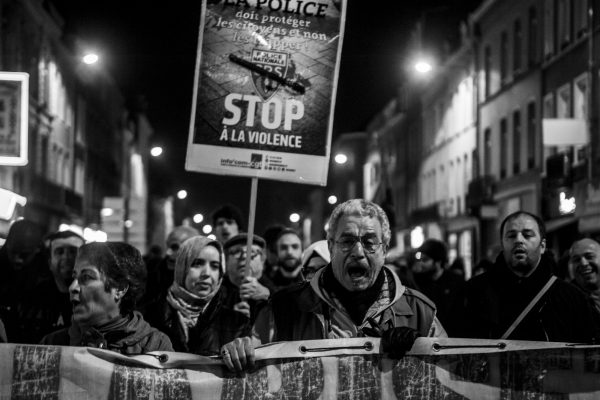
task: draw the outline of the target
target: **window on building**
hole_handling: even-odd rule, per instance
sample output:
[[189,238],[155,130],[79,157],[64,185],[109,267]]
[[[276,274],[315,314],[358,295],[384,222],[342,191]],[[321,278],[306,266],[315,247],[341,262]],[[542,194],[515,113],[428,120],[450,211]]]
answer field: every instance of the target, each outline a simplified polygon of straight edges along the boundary
[[513,174],[516,175],[520,173],[521,144],[521,114],[519,110],[513,112],[513,152]]
[[536,140],[537,121],[536,120],[536,106],[535,101],[530,101],[527,107],[527,165],[528,169],[533,169],[535,166]]
[[522,50],[523,36],[521,23],[520,19],[514,20],[513,29],[513,71],[515,74],[521,71],[522,65]]
[[489,45],[484,48],[484,83],[483,81],[484,87],[484,99],[487,99],[491,94],[491,90],[490,86],[491,80],[491,49]]
[[502,118],[500,122],[500,179],[507,177],[508,165],[508,141],[507,122],[506,118]]
[[484,132],[484,143],[485,147],[483,164],[484,162],[484,175],[492,175],[492,145],[491,128],[486,128]]
[[583,36],[586,32],[588,28],[588,0],[573,0],[573,17],[574,33],[576,38]]
[[[549,93],[544,96],[543,101],[543,118],[555,118],[556,115],[554,93]],[[542,160],[546,160],[550,156],[555,154],[558,149],[554,146],[547,146],[543,145],[542,147],[543,155]],[[545,161],[542,161],[542,166],[545,174]]]
[[572,116],[571,109],[572,104],[571,99],[571,88],[569,83],[560,87],[557,91],[557,95],[556,114],[557,118],[569,118]]
[[[574,80],[573,91],[573,117],[576,119],[587,120],[588,98],[588,78],[587,73],[583,73]],[[577,163],[585,159],[585,145],[576,145],[574,151],[574,163]]]
[[571,0],[557,0],[557,37],[560,48],[563,48],[568,45],[571,41],[571,5],[570,7]]
[[547,59],[551,57],[554,53],[555,34],[554,23],[554,0],[544,0],[544,24],[543,22],[544,29],[544,58]]
[[528,64],[530,68],[536,65],[538,61],[538,24],[537,9],[534,7],[530,7],[528,11],[528,47],[527,51],[528,57]]
[[41,139],[40,146],[40,175],[47,178],[49,177],[48,172],[48,165],[49,145],[49,141],[48,136],[44,135]]
[[587,119],[587,96],[588,78],[586,72],[575,79],[574,83],[573,92],[573,117],[577,119]]
[[500,55],[500,76],[501,84],[505,84],[508,78],[508,50],[509,52],[508,45],[508,36],[506,32],[501,32]]

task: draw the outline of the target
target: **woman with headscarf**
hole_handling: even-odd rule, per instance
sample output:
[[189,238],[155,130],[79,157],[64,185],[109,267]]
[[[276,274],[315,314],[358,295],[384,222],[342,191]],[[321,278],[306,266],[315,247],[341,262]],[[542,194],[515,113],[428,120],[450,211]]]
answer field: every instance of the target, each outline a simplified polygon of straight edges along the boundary
[[304,279],[308,281],[312,279],[316,272],[330,263],[331,258],[327,242],[326,240],[321,240],[311,244],[310,246],[306,248],[302,254],[301,259],[302,272]]
[[225,268],[224,252],[219,242],[202,236],[196,236],[186,240],[179,249],[175,265],[174,280],[164,300],[158,309],[158,313],[152,320],[157,327],[169,335],[175,351],[206,355],[217,355],[222,345],[239,337],[249,335],[251,327],[249,319],[242,314],[224,305],[224,293],[221,289]]
[[146,278],[146,269],[140,252],[129,244],[116,242],[86,244],[79,248],[73,274],[74,279],[69,287],[70,299],[73,306],[73,315],[71,327],[47,335],[41,342],[46,345],[83,346],[102,348],[128,355],[142,354],[153,351],[173,351],[170,340],[165,334],[150,326],[143,318],[141,314],[133,309],[143,292]]

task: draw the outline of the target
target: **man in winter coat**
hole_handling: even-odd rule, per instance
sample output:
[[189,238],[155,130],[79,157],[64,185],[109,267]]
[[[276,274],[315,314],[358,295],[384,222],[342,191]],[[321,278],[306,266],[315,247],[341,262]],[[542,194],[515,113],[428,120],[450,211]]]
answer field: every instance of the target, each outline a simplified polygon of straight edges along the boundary
[[[273,295],[270,308],[261,313],[255,327],[263,342],[271,341],[345,338],[363,336],[381,336],[383,351],[396,358],[402,357],[412,346],[418,336],[447,336],[435,315],[435,305],[419,292],[404,287],[394,272],[383,265],[391,237],[389,222],[383,210],[376,204],[360,199],[353,199],[337,206],[332,214],[327,238],[332,262],[317,272],[311,281],[285,289]],[[221,348],[223,360],[230,369],[240,370],[253,367],[254,359],[254,345],[257,341],[247,337],[237,339]],[[263,326],[269,326],[274,322],[274,330],[264,330]]]
[[[554,260],[546,252],[545,226],[542,220],[535,215],[524,211],[518,211],[504,218],[500,228],[502,250],[491,269],[467,281],[463,330],[463,337],[563,342],[590,343],[594,341],[594,326],[592,310],[584,294],[572,285],[559,279],[553,278]],[[539,301],[532,301],[539,295]]]

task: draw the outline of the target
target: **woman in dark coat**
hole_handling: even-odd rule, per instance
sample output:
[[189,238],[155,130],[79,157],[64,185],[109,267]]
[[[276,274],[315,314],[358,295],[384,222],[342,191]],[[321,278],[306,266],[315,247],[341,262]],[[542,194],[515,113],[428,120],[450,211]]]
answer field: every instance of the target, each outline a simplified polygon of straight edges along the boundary
[[169,335],[175,351],[206,355],[217,355],[222,345],[238,337],[249,335],[251,327],[250,320],[244,315],[224,305],[224,292],[221,287],[225,269],[224,252],[219,242],[202,236],[196,236],[186,240],[179,249],[174,272],[174,281],[168,291],[166,298],[161,302],[156,315],[149,317],[154,325]]
[[41,342],[46,345],[85,346],[109,349],[127,355],[141,354],[153,351],[174,351],[169,338],[163,333],[152,327],[145,321],[140,313],[134,310],[136,303],[142,295],[146,277],[146,270],[140,252],[129,244],[117,242],[84,244],[79,250],[74,269],[74,279],[69,288],[71,302],[73,306],[73,321],[71,327],[47,335]]

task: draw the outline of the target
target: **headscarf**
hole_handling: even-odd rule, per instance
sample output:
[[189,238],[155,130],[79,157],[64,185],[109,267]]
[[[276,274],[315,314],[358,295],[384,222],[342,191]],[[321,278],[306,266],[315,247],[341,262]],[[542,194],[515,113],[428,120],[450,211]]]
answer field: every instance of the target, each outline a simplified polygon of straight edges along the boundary
[[[188,330],[196,325],[200,316],[218,291],[222,282],[225,268],[225,259],[222,247],[218,241],[202,236],[196,236],[185,240],[178,251],[175,267],[174,276],[174,281],[167,294],[167,301],[177,312],[180,323],[183,329],[186,341],[187,342],[189,338]],[[219,280],[214,291],[207,296],[199,296],[189,291],[185,287],[185,280],[192,263],[206,246],[212,246],[216,248],[219,253],[219,257],[221,264],[221,268]]]
[[301,258],[301,264],[304,269],[310,260],[314,257],[315,253],[322,258],[326,263],[330,263],[331,259],[329,250],[328,245],[326,240],[320,240],[313,243],[303,251]]

